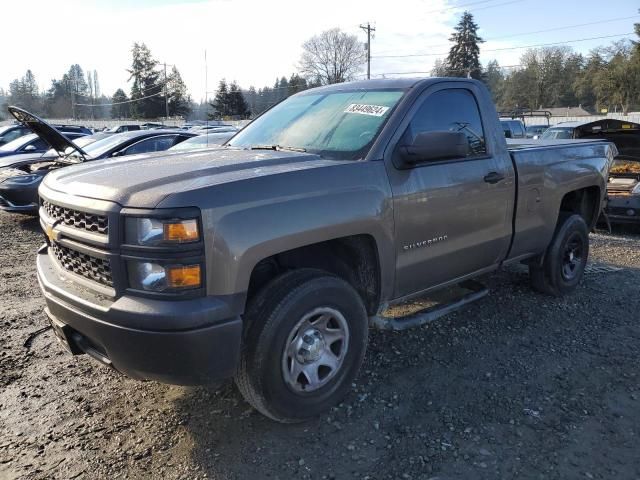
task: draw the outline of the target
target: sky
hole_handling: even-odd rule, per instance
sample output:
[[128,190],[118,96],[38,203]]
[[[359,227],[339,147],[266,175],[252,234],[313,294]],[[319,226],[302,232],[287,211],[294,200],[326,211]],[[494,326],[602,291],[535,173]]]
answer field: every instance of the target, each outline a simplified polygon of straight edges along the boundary
[[[633,33],[633,22],[640,22],[640,2],[635,0],[408,0],[323,0],[315,2],[284,0],[31,0],[27,2],[8,2],[2,6],[2,36],[4,43],[0,73],[0,88],[8,88],[9,83],[31,69],[42,89],[48,89],[52,79],[61,77],[71,64],[78,63],[85,70],[97,70],[102,93],[111,96],[117,88],[130,89],[128,69],[131,62],[131,47],[134,42],[145,42],[157,60],[178,68],[194,101],[212,96],[219,79],[235,80],[243,87],[272,85],[277,77],[295,72],[304,40],[327,29],[337,27],[366,41],[366,35],[358,26],[369,21],[376,29],[372,45],[372,76],[427,76],[436,59],[445,57],[449,48],[448,39],[462,12],[467,9],[474,15],[480,34],[487,41],[481,45],[481,62],[497,59],[501,66],[515,66],[527,46]],[[575,50],[585,54],[595,47],[626,37],[618,36],[568,43]],[[389,57],[416,54],[425,56]]]

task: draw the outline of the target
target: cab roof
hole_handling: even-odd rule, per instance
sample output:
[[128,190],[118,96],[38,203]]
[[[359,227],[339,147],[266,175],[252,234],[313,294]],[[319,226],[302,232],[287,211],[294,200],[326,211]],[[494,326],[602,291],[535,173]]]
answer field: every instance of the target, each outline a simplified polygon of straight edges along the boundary
[[414,77],[412,78],[401,78],[379,79],[362,80],[328,85],[306,90],[302,93],[311,92],[322,92],[346,90],[370,90],[391,88],[400,89],[406,89],[438,83],[444,80],[454,82],[475,82],[475,80],[465,78],[431,77]]

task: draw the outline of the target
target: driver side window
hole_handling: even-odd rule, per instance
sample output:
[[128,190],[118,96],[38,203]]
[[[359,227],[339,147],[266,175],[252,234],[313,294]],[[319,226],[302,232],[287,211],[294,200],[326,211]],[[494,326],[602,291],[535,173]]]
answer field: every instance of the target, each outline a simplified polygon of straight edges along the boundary
[[413,140],[419,132],[450,131],[464,133],[469,143],[468,157],[473,157],[483,155],[487,153],[484,131],[477,103],[472,93],[465,89],[448,89],[438,91],[428,96],[415,115],[408,128],[409,140]]

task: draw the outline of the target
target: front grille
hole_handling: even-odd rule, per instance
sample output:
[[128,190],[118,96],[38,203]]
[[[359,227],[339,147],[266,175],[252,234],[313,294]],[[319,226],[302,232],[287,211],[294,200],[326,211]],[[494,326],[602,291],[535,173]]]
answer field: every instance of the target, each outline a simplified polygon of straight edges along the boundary
[[55,205],[45,200],[42,205],[45,211],[49,217],[56,221],[60,221],[65,225],[105,235],[108,235],[109,224],[107,216],[83,212],[68,208]]
[[107,286],[113,287],[112,274],[109,260],[104,260],[85,254],[79,252],[56,243],[53,241],[51,247],[56,258],[63,268],[68,271],[79,275]]

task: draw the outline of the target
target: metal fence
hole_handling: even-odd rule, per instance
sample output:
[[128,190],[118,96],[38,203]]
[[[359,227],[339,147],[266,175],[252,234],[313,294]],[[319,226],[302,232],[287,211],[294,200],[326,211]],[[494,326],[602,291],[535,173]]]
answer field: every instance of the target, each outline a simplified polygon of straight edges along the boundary
[[[553,125],[563,122],[579,121],[582,122],[590,122],[610,118],[637,123],[640,123],[640,113],[634,112],[627,115],[617,114],[598,115],[586,116],[554,116],[550,118],[550,124]],[[525,118],[525,125],[531,125],[544,124],[545,122],[544,117],[534,118]]]

